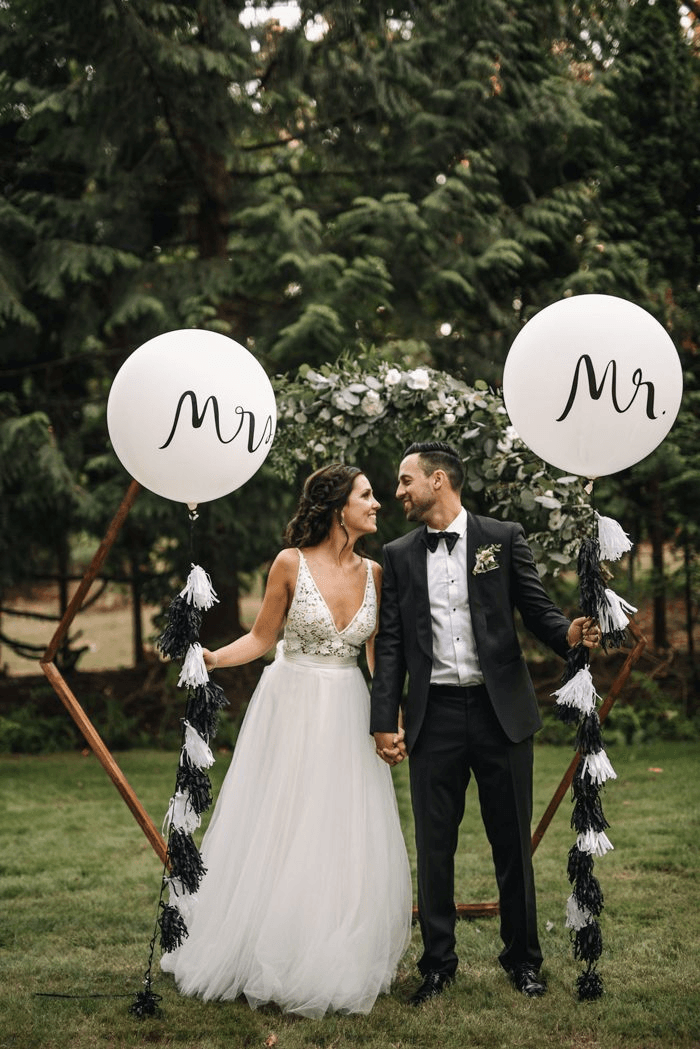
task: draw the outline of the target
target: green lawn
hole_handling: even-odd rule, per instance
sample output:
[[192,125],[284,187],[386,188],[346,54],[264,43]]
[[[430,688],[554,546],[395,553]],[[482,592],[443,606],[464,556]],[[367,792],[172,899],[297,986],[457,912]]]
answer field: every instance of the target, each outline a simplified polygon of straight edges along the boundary
[[[578,1003],[574,984],[580,968],[573,958],[563,915],[570,888],[566,875],[567,852],[575,837],[569,826],[571,803],[566,797],[536,854],[540,926],[550,991],[544,999],[531,1001],[514,994],[495,960],[499,949],[497,919],[458,923],[460,966],[456,985],[420,1011],[404,1005],[417,982],[415,963],[420,947],[417,929],[391,995],[380,1000],[369,1017],[331,1017],[318,1021],[286,1017],[272,1007],[253,1013],[244,1002],[207,1004],[178,997],[170,978],[157,973],[154,989],[163,996],[163,1018],[137,1021],[127,1011],[147,964],[162,869],[137,824],[95,759],[77,754],[0,757],[0,795],[3,816],[0,831],[0,1049],[70,1049],[156,1045],[204,1049],[275,1044],[282,1049],[301,1047],[514,1047],[606,1049],[621,1046],[643,1049],[700,1046],[700,919],[697,906],[700,743],[658,743],[609,751],[619,779],[609,783],[602,798],[615,851],[595,862],[606,902],[601,921],[605,948],[600,964],[606,994],[596,1003]],[[178,754],[132,751],[116,758],[155,822],[160,823],[173,787]],[[494,900],[495,886],[472,787],[459,857],[458,902]],[[537,747],[535,820],[543,811],[570,758],[567,749]],[[397,768],[394,776],[410,849],[412,840],[405,766]],[[216,788],[225,771],[229,756],[221,754],[211,774]]]

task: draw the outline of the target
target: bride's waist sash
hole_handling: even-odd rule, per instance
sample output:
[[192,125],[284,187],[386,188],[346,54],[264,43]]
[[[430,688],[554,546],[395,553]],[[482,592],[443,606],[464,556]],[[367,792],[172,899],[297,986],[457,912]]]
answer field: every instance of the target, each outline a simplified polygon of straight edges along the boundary
[[357,666],[357,655],[346,656],[319,654],[312,654],[289,651],[284,642],[280,641],[277,646],[276,653],[276,658],[281,658],[294,664],[327,669],[338,667],[344,668]]

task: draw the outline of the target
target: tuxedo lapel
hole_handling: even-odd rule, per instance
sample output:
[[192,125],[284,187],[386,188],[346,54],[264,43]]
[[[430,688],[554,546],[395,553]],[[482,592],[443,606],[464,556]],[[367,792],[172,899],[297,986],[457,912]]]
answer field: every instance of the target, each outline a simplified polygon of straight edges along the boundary
[[484,637],[486,633],[486,620],[485,611],[480,597],[479,590],[473,571],[476,561],[476,552],[480,546],[486,545],[487,536],[479,520],[467,510],[467,588],[469,599],[469,605],[475,639]]
[[469,580],[473,579],[473,570],[476,560],[476,553],[479,547],[487,544],[488,536],[483,527],[480,519],[467,510],[467,571]]
[[426,546],[424,542],[426,528],[424,525],[415,529],[413,535],[414,541],[410,551],[412,583],[417,635],[419,646],[427,657],[432,660],[432,627],[428,586]]

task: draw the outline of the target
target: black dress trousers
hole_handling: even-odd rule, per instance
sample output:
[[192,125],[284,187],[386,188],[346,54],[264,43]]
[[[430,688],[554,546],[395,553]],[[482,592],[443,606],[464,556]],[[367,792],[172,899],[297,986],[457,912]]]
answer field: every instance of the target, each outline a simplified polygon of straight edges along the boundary
[[536,903],[531,848],[533,738],[512,744],[501,728],[484,686],[466,687],[431,685],[426,715],[409,760],[410,781],[417,849],[418,907],[424,950],[418,965],[420,972],[436,971],[452,975],[458,966],[455,948],[454,858],[458,842],[458,830],[464,811],[466,790],[473,772],[477,785],[482,818],[492,852],[499,894],[502,947],[499,959],[506,971],[524,963],[538,970],[543,961],[537,931]]

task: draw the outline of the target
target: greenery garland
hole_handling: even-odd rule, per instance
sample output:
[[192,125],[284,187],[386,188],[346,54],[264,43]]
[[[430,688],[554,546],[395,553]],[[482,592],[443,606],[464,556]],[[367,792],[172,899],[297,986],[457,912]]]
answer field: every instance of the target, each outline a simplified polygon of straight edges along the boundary
[[331,461],[366,462],[368,450],[383,450],[395,456],[413,440],[447,440],[462,451],[466,469],[465,499],[474,501],[480,511],[524,523],[540,574],[555,576],[564,568],[575,566],[581,541],[594,524],[594,512],[582,479],[557,470],[537,458],[524,444],[510,424],[502,397],[481,380],[470,386],[446,372],[423,366],[405,368],[378,358],[372,350],[358,358],[343,357],[316,370],[304,364],[295,377],[278,376],[273,380],[278,408],[278,430],[269,459],[271,466],[290,483],[295,480],[301,464],[311,470]]

